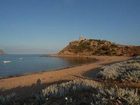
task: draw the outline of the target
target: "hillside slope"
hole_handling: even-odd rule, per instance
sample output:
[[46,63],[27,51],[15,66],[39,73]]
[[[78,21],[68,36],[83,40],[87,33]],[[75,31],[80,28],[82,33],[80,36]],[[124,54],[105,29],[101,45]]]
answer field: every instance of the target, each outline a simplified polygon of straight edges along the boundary
[[5,53],[4,52],[4,51],[0,49],[0,55]]
[[96,55],[101,55],[116,56],[131,56],[140,55],[140,46],[133,46],[121,45],[113,43],[109,41],[103,40],[87,39],[83,39],[85,40],[78,40],[70,42],[69,45],[66,46],[63,50],[58,53],[60,55],[83,55],[87,56]]

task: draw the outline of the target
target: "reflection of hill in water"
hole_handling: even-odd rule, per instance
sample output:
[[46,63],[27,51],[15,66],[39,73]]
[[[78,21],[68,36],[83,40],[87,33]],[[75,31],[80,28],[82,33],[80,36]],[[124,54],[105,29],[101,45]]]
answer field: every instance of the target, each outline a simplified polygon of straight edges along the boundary
[[90,63],[97,61],[95,58],[81,57],[65,57],[61,58],[63,59],[71,65],[85,64]]

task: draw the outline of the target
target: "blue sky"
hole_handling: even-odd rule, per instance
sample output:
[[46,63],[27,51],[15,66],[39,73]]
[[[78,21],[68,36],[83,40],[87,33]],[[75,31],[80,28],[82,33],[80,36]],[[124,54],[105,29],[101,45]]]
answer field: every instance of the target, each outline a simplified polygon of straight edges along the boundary
[[5,50],[8,53],[46,53],[55,52],[64,47],[69,41],[74,40],[79,38],[80,34],[84,34],[86,38],[102,39],[109,40],[117,43],[126,44],[140,45],[140,0],[0,0],[0,48]]

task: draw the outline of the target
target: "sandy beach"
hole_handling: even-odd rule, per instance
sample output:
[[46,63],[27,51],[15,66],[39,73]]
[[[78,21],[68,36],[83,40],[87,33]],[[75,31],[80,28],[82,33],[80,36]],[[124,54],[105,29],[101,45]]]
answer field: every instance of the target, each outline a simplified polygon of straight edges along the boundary
[[76,78],[84,76],[82,75],[87,72],[95,69],[96,68],[100,67],[105,64],[113,63],[114,62],[123,61],[128,59],[131,57],[117,56],[92,56],[92,57],[97,59],[98,61],[93,63],[87,64],[82,64],[84,65],[68,68],[67,68],[56,71],[43,72],[32,74],[25,75],[17,77],[13,77],[2,79],[0,79],[0,88],[3,89],[10,89],[18,87],[32,86],[31,85],[36,83],[39,79],[43,85],[43,83],[47,84],[55,82],[68,80],[72,80]]

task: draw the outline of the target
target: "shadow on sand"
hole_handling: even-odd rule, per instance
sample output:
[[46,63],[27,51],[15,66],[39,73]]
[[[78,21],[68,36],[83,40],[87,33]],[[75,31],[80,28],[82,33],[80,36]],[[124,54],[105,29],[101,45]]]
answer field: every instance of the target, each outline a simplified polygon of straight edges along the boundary
[[12,94],[12,93],[16,94],[16,97],[20,98],[24,98],[31,97],[35,94],[39,94],[42,90],[43,89],[50,85],[55,84],[59,84],[63,82],[68,82],[68,80],[56,81],[51,83],[45,84],[47,83],[42,83],[41,79],[39,79],[35,82],[37,83],[35,83],[30,86],[21,87],[21,86],[11,89],[8,90],[0,89],[0,95],[4,96],[7,95]]

